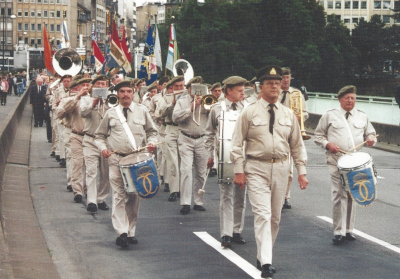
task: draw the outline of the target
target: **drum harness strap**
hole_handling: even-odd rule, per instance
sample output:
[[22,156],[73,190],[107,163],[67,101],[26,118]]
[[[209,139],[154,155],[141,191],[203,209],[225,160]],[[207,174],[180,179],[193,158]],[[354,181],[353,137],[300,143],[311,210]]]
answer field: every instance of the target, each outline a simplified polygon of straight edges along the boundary
[[[122,125],[125,131],[132,146],[135,151],[137,148],[132,132],[129,127],[127,123],[127,119],[123,116],[122,112],[119,107],[120,107],[119,105],[115,107],[115,109]],[[134,105],[133,103],[132,105]]]

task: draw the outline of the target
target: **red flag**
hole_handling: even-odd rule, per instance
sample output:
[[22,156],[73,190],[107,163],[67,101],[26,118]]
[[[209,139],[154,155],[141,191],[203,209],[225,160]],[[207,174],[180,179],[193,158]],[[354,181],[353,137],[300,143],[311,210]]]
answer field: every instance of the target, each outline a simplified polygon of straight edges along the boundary
[[44,58],[45,66],[49,72],[53,75],[55,74],[55,71],[52,65],[52,52],[48,38],[47,30],[46,29],[45,25],[44,23],[43,30],[43,36],[44,54]]
[[121,46],[122,50],[124,51],[125,55],[129,62],[129,64],[132,60],[132,57],[129,48],[129,40],[126,36],[125,26],[123,26],[122,29]]
[[96,72],[99,73],[101,70],[104,63],[105,59],[98,46],[96,42],[97,41],[92,40],[92,44],[93,54],[95,61]]

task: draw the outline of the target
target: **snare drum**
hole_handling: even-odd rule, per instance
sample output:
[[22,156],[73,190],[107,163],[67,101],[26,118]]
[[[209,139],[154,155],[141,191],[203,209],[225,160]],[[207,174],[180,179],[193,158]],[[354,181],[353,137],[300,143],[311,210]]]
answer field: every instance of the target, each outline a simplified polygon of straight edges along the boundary
[[157,193],[159,189],[160,185],[160,180],[158,174],[157,169],[154,162],[152,154],[148,153],[135,153],[127,156],[121,159],[118,164],[120,169],[124,185],[125,191],[129,194],[136,194],[140,197],[144,199],[148,199],[154,197]]
[[362,206],[370,205],[376,198],[377,173],[376,172],[372,160],[372,158],[369,154],[362,152],[353,153],[344,155],[339,158],[337,165],[341,178],[343,186],[348,192],[350,192],[353,199],[356,203]]

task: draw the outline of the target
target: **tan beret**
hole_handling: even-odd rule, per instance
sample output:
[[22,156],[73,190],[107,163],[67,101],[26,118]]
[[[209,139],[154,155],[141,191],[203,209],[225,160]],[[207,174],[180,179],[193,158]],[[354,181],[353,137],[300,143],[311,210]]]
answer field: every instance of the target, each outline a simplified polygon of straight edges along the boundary
[[337,92],[337,97],[340,98],[349,93],[356,93],[356,87],[352,85],[347,85],[340,89],[338,93]]
[[189,88],[190,87],[192,83],[201,83],[199,84],[203,83],[203,78],[200,76],[196,76],[194,77],[188,81],[187,85],[186,83],[186,88]]
[[234,87],[232,86],[240,85],[244,85],[247,81],[246,79],[239,76],[231,76],[224,80],[223,83],[227,86]]

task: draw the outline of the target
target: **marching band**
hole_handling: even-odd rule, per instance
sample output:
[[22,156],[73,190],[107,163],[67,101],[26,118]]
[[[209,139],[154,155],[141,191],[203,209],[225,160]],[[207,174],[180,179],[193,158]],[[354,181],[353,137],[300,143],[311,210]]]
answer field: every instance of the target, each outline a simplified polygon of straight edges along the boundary
[[[258,71],[256,77],[250,81],[238,76],[232,76],[207,88],[201,76],[194,76],[190,63],[181,59],[176,66],[177,72],[173,78],[163,77],[149,86],[145,85],[145,80],[124,78],[121,74],[109,78],[105,75],[81,76],[74,60],[76,55],[71,51],[62,51],[53,62],[58,74],[47,87],[42,88],[41,77],[36,77],[36,89],[31,91],[31,103],[35,104],[45,100],[36,100],[38,95],[46,96],[50,112],[52,147],[50,155],[60,162],[60,166],[67,168],[66,188],[74,194],[74,202],[79,203],[87,197],[87,211],[93,214],[99,210],[110,210],[105,201],[112,188],[112,223],[117,235],[116,244],[122,248],[139,243],[135,233],[141,199],[152,198],[163,185],[163,192],[169,192],[168,202],[180,201],[180,214],[187,215],[191,210],[206,211],[203,197],[208,174],[212,168],[217,172],[220,191],[220,224],[221,246],[225,248],[247,243],[241,234],[243,229],[247,194],[250,201],[254,216],[254,228],[257,245],[257,266],[261,271],[261,278],[271,278],[276,271],[272,264],[272,249],[278,233],[282,208],[291,208],[289,201],[294,166],[297,170],[300,189],[306,189],[308,182],[306,175],[307,157],[303,140],[307,139],[304,129],[304,122],[308,116],[305,100],[301,93],[296,96],[297,89],[290,86],[291,73],[289,68],[266,66]],[[334,244],[342,243],[343,239],[354,240],[351,234],[354,221],[354,207],[336,166],[341,153],[366,138],[369,147],[375,139],[375,131],[364,114],[350,107],[346,109],[343,100],[342,110],[329,112],[323,116],[317,129],[315,143],[327,149],[328,163],[334,185],[332,192],[334,207]],[[339,133],[347,131],[339,113],[351,112],[348,126],[354,136],[353,145],[343,145],[335,140],[346,136]],[[338,96],[341,104],[343,96],[355,94],[355,87],[341,89]],[[35,110],[35,126],[43,125],[43,117]]]

